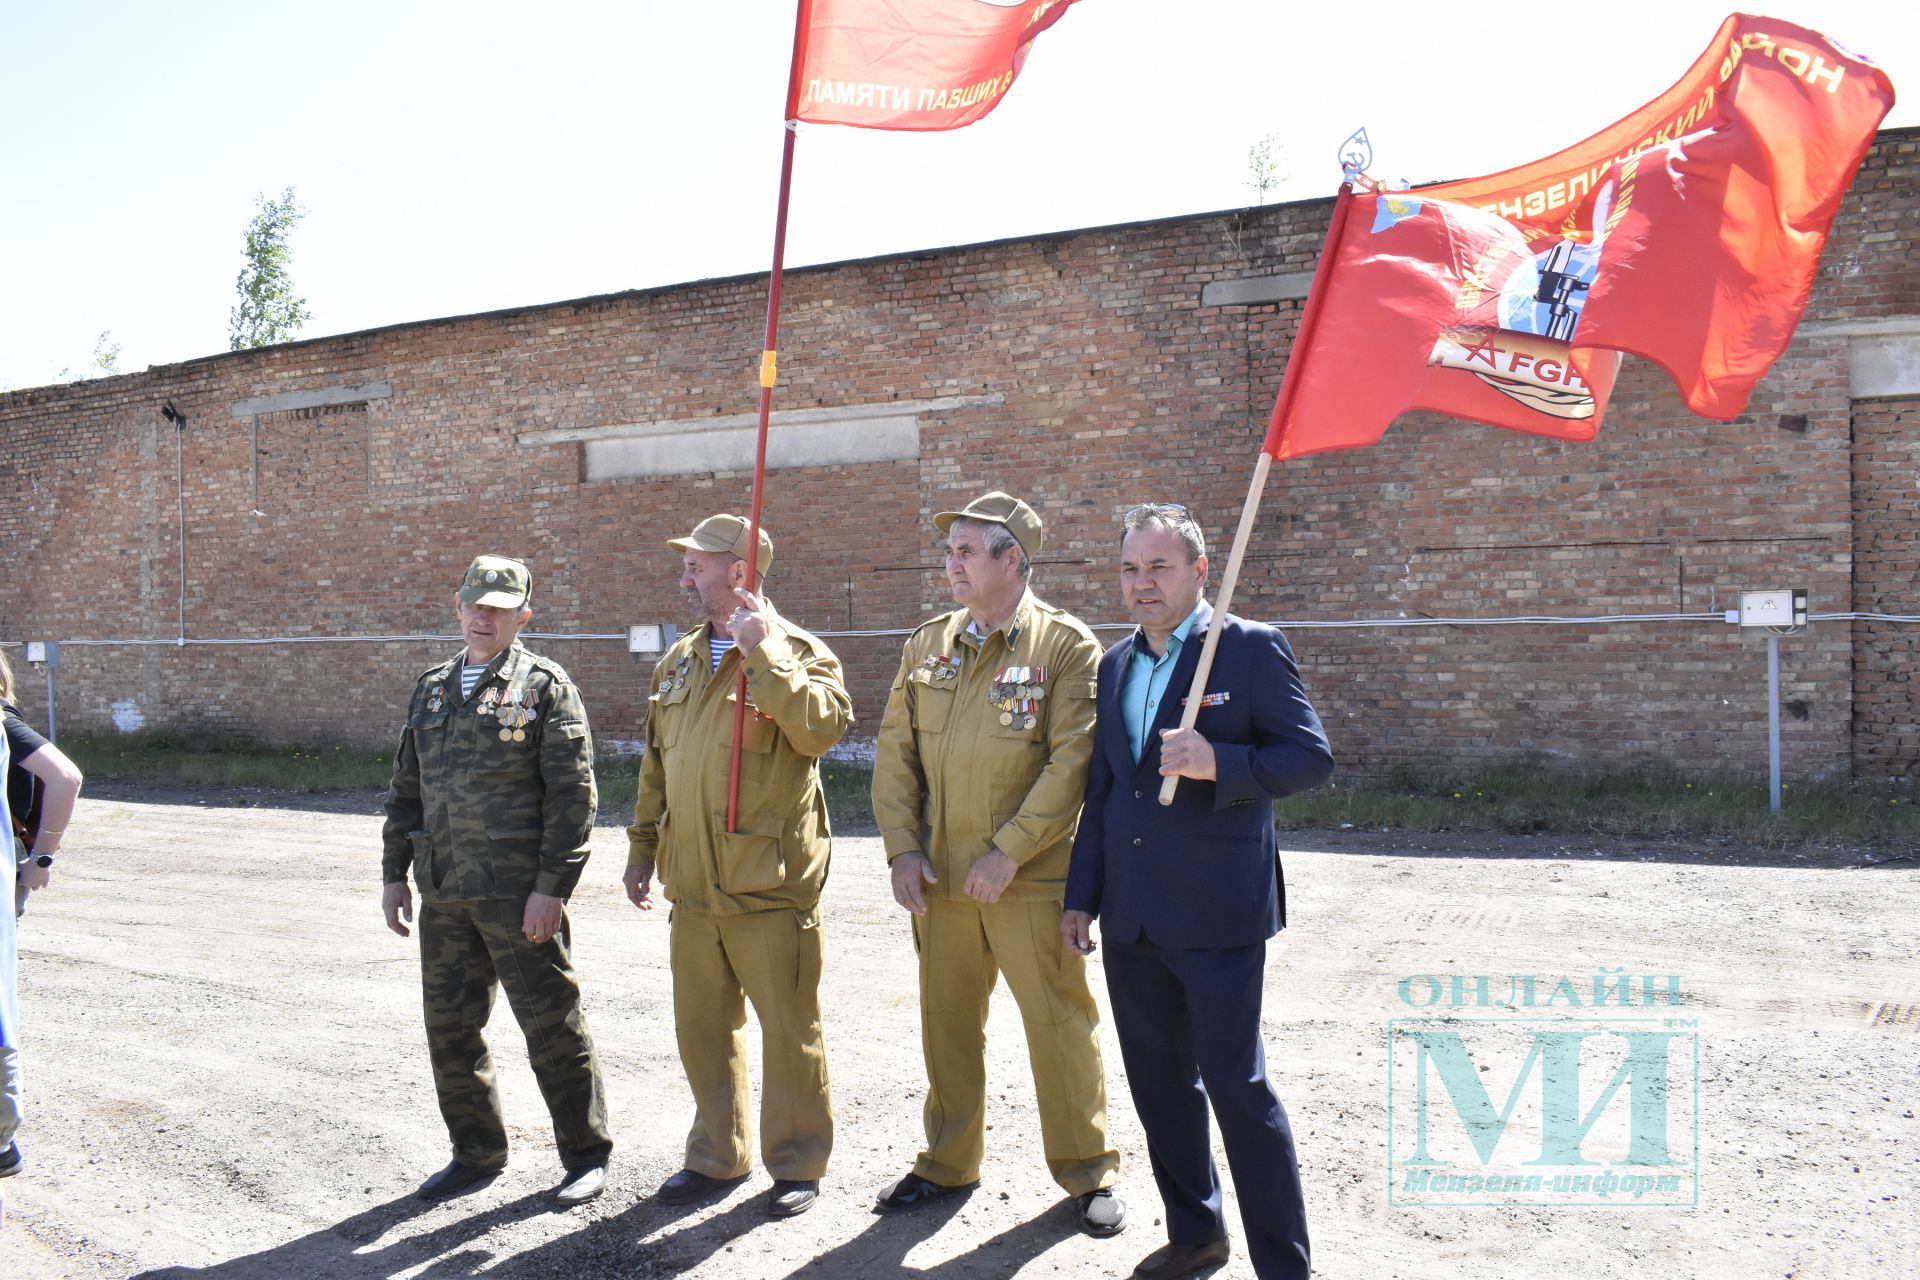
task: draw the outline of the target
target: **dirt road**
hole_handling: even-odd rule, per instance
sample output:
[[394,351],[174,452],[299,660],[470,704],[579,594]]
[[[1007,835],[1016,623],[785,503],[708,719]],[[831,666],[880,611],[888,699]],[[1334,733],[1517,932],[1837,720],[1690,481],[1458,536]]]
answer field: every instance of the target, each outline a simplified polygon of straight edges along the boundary
[[[833,1168],[816,1210],[786,1223],[762,1216],[763,1173],[717,1204],[673,1211],[648,1198],[678,1163],[690,1105],[672,1041],[665,911],[641,915],[618,892],[624,836],[606,827],[573,908],[576,952],[608,1083],[618,1151],[610,1193],[572,1214],[550,1213],[544,1197],[560,1170],[510,1014],[497,1010],[494,1041],[516,1154],[508,1173],[480,1194],[430,1207],[407,1197],[446,1158],[419,1023],[415,949],[379,921],[376,802],[367,797],[305,810],[172,801],[84,800],[54,890],[34,898],[21,932],[27,1102],[26,1173],[1,1185],[0,1272],[10,1280],[62,1277],[443,1277],[475,1275],[779,1280],[785,1277],[1121,1277],[1163,1238],[1142,1138],[1107,1025],[1112,1125],[1133,1223],[1117,1240],[1083,1238],[1044,1170],[1018,1018],[1002,993],[989,1027],[992,1128],[981,1190],[904,1219],[871,1212],[874,1191],[909,1168],[918,1145],[921,1074],[911,946],[873,838],[841,839],[827,896],[825,1013],[839,1132]],[[1531,840],[1478,852],[1381,851],[1352,838],[1287,855],[1293,925],[1272,948],[1267,1012],[1271,1071],[1300,1143],[1319,1276],[1912,1276],[1920,1249],[1920,887],[1914,866],[1729,865],[1677,851]],[[1494,1157],[1518,1173],[1543,1140],[1534,1095],[1571,1084],[1592,1132],[1573,1126],[1595,1181],[1645,1165],[1606,1163],[1636,1123],[1678,1188],[1545,1205],[1424,1203],[1412,1146],[1421,1077],[1433,1156],[1472,1158],[1460,1117],[1472,1113],[1471,1080],[1444,1073],[1452,1031],[1495,1108],[1515,1108]],[[1525,1072],[1526,1019],[1639,1019],[1672,1032],[1659,1093],[1643,1060],[1606,1102],[1604,1063],[1572,1083],[1551,1048]],[[1511,1011],[1480,1003],[1480,975],[1494,998],[1534,1003]],[[1440,1047],[1423,1063],[1411,1032],[1423,1026]],[[1591,1009],[1595,976],[1615,1003]],[[1251,1276],[1238,1256],[1221,1280]]]

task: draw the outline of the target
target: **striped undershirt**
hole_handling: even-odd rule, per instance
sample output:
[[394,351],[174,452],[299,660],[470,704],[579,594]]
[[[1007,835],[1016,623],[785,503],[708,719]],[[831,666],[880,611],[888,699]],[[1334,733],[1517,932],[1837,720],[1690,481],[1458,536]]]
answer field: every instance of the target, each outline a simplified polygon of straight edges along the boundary
[[727,652],[735,647],[735,641],[730,637],[722,638],[711,632],[709,638],[710,657],[712,668],[716,670]]
[[471,697],[481,677],[487,669],[488,664],[471,665],[462,663],[461,672],[461,684],[463,701]]

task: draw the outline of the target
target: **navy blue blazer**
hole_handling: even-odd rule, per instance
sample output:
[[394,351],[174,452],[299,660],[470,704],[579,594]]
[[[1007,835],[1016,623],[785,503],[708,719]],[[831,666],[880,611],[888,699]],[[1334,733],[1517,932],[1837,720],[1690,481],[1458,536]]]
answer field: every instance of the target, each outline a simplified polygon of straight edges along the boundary
[[1181,779],[1171,806],[1159,805],[1159,730],[1177,727],[1213,610],[1204,602],[1174,669],[1138,765],[1133,760],[1118,696],[1136,644],[1144,643],[1138,631],[1109,650],[1099,665],[1096,743],[1081,820],[1073,849],[1063,908],[1098,915],[1107,940],[1130,943],[1144,934],[1158,945],[1187,949],[1251,945],[1270,937],[1285,923],[1284,893],[1271,802],[1328,780],[1334,761],[1319,719],[1305,694],[1291,649],[1278,629],[1227,615],[1206,688],[1211,702],[1200,709],[1195,728],[1215,749],[1217,780]]

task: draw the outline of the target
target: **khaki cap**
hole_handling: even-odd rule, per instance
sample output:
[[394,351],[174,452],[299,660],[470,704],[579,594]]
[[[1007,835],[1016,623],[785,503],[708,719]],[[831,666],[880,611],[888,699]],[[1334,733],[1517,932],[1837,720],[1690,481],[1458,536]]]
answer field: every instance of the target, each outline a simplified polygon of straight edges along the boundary
[[[749,520],[732,514],[716,514],[700,522],[688,536],[668,540],[668,545],[676,549],[729,553],[743,560],[747,559]],[[756,572],[765,573],[769,570],[773,555],[773,543],[763,525],[759,530]]]
[[531,590],[531,575],[528,566],[519,560],[493,555],[480,555],[474,559],[468,569],[458,594],[460,599],[470,604],[504,608],[517,608],[525,605]]
[[1037,555],[1042,543],[1042,522],[1033,509],[1025,502],[999,491],[991,491],[977,498],[958,511],[944,511],[935,515],[933,522],[939,532],[946,535],[954,521],[968,519],[1001,524],[1011,532],[1030,561]]

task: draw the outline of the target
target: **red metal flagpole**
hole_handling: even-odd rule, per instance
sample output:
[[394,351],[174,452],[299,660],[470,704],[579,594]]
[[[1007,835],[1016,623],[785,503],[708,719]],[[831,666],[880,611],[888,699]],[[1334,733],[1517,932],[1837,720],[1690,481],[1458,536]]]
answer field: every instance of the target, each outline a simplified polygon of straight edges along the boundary
[[[760,389],[758,430],[748,536],[746,587],[757,593],[758,542],[763,503],[768,432],[773,390],[777,377],[777,341],[785,243],[797,121],[785,121],[767,315],[759,373]],[[746,655],[742,652],[737,678],[732,747],[730,755],[726,828],[729,833],[737,831],[741,754],[747,703]],[[789,94],[791,99],[792,76],[797,75],[803,7],[796,4],[796,24]]]

